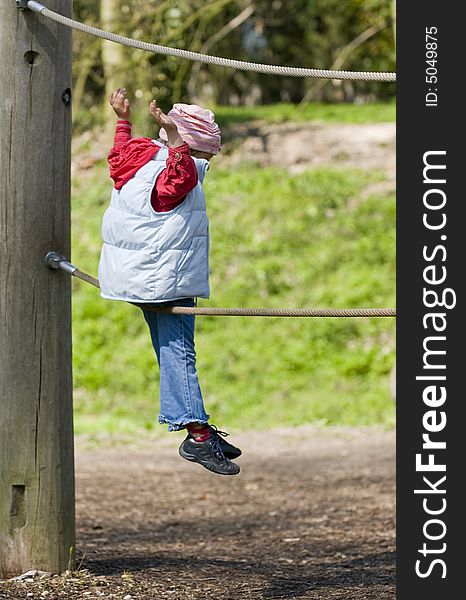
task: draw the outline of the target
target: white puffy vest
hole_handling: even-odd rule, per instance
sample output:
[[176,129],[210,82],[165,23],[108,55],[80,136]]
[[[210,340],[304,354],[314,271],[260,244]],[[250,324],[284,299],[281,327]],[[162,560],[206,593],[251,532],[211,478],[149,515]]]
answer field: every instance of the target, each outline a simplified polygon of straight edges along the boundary
[[176,208],[168,212],[155,212],[151,204],[151,194],[157,177],[165,168],[169,150],[163,147],[151,160],[138,170],[136,174],[119,190],[113,189],[110,205],[104,214],[102,226],[103,244],[98,271],[102,298],[135,302],[160,302],[192,297],[208,298],[210,293],[209,284],[209,228],[202,182],[209,162],[202,159],[194,159],[198,172],[199,180],[196,186]]

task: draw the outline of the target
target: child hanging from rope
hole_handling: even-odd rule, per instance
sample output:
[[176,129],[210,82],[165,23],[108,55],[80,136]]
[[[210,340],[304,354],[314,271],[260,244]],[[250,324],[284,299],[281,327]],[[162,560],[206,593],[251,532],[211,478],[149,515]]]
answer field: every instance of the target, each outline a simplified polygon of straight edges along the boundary
[[194,316],[151,312],[145,308],[158,302],[166,306],[195,306],[194,297],[209,298],[209,234],[205,200],[202,183],[212,157],[220,151],[221,136],[212,112],[195,105],[175,104],[167,116],[152,100],[149,109],[160,129],[159,140],[131,137],[131,109],[125,88],[118,88],[109,98],[118,119],[113,147],[108,157],[111,176],[114,182],[110,205],[104,215],[102,227],[103,244],[99,267],[101,294],[104,298],[128,301],[140,305],[147,323],[160,369],[160,423],[167,423],[169,431],[187,429],[188,433],[178,450],[181,456],[219,474],[234,475],[240,472],[239,466],[230,460],[240,456],[241,451],[227,442],[213,425],[209,424],[197,376],[194,340]]

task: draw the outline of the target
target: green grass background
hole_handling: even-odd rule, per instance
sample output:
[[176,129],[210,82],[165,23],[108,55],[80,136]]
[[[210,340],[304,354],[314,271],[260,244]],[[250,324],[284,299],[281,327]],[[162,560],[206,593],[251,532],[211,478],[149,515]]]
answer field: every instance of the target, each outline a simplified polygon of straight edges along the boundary
[[[211,299],[201,305],[222,306],[311,307],[395,306],[395,195],[364,193],[367,186],[385,178],[382,173],[350,169],[319,168],[293,176],[274,168],[262,168],[246,163],[229,171],[214,164],[204,181],[211,227]],[[390,397],[388,375],[394,363],[395,319],[345,319],[231,318],[197,317],[196,334],[198,370],[208,412],[221,428],[267,428],[279,425],[320,424],[393,426],[395,407]],[[73,279],[74,391],[76,432],[93,435],[134,433],[161,428],[157,423],[158,403],[158,371],[146,325],[139,310],[124,303],[102,300],[95,288]],[[73,261],[82,269],[96,275],[99,255],[101,218],[108,203],[111,186],[105,161],[101,161],[86,175],[73,181]],[[299,118],[336,122],[378,122],[394,120],[394,105],[314,106],[305,110]],[[223,127],[244,119],[290,120],[294,107],[282,106],[216,110]]]

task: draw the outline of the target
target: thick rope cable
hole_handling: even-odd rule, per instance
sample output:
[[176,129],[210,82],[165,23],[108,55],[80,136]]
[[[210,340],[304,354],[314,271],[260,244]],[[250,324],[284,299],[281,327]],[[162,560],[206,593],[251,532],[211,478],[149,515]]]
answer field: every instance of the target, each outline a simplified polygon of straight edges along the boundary
[[100,285],[98,279],[97,279],[86,273],[81,271],[77,269],[71,274],[74,276],[90,284],[99,289],[100,289]]
[[[297,317],[396,317],[396,308],[365,308],[343,309],[285,309],[263,308],[231,308],[209,307],[197,307],[166,306],[162,304],[150,304],[129,302],[142,309],[157,313],[217,316]],[[54,269],[60,269],[79,279],[100,289],[99,281],[70,263],[62,256],[54,252],[49,252],[45,259],[47,266]]]
[[396,82],[396,73],[390,72],[365,72],[322,69],[302,68],[262,64],[218,57],[190,51],[158,45],[121,36],[84,24],[59,14],[49,9],[35,0],[30,0],[26,6],[31,10],[66,26],[106,40],[153,53],[178,57],[194,61],[248,71],[286,76],[333,79],[358,80],[378,82]]
[[238,308],[196,307],[170,307],[136,304],[139,307],[149,311],[170,314],[204,315],[209,316],[232,316],[255,317],[361,317],[395,317],[396,313],[395,309],[389,308],[368,308],[346,309],[281,309],[259,308]]

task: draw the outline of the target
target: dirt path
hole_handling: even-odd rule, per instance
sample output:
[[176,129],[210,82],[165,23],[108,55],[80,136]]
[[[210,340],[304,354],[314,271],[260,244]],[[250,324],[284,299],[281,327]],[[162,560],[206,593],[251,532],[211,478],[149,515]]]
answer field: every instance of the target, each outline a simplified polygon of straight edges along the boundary
[[236,125],[228,132],[224,149],[218,159],[219,163],[234,165],[239,164],[245,157],[257,164],[264,166],[275,165],[294,173],[298,173],[313,167],[331,166],[335,168],[346,167],[382,171],[393,188],[395,181],[396,157],[396,123],[341,124],[297,123],[278,124]]
[[230,478],[217,476],[182,460],[177,454],[178,434],[141,444],[138,448],[119,447],[87,450],[77,441],[77,543],[82,562],[80,571],[72,576],[47,578],[26,583],[0,583],[0,598],[65,598],[82,600],[90,598],[202,600],[271,599],[386,600],[395,598],[394,567],[394,433],[370,429],[317,429],[303,428],[235,435],[234,439],[244,450],[241,475]]

